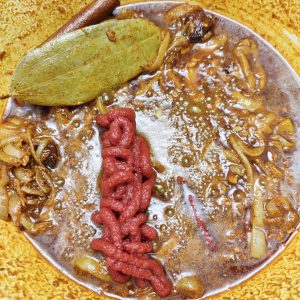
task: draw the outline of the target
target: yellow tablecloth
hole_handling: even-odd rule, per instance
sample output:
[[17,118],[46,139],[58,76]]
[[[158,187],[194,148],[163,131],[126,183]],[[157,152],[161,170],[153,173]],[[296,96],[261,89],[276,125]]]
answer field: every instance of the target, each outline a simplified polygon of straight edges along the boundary
[[[92,300],[102,298],[69,280],[46,262],[17,229],[12,224],[0,221],[0,299],[87,299]],[[17,62],[29,49],[39,44],[57,28],[90,1],[78,0],[0,0],[0,53],[5,51],[4,57],[0,61],[0,94],[6,94],[10,77]],[[221,13],[237,20],[253,29],[274,45],[287,59],[300,75],[300,0],[197,0],[202,6]],[[300,299],[300,234],[298,234],[282,255],[268,267],[242,285],[220,295],[216,298],[224,299]],[[122,5],[134,1],[122,0]]]

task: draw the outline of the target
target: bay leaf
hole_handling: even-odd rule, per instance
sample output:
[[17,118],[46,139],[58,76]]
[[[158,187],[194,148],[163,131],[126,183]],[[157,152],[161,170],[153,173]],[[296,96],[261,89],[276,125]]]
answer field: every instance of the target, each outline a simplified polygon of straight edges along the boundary
[[161,43],[161,29],[150,21],[142,19],[128,19],[126,20],[111,20],[66,34],[40,47],[29,52],[17,66],[11,80],[10,89],[10,95],[17,100],[45,106],[76,105],[93,100],[102,93],[119,87],[139,74],[155,60]]

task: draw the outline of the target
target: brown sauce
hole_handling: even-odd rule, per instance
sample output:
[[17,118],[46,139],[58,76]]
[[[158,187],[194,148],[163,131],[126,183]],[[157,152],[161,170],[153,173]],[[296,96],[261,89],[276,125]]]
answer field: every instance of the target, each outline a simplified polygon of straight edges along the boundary
[[[287,132],[282,122],[291,119],[288,104],[279,100],[271,107],[267,106],[272,82],[264,87],[259,55],[255,56],[254,49],[247,57],[252,73],[256,66],[255,87],[249,87],[249,73],[243,71],[235,52],[242,39],[222,30],[222,23],[217,17],[213,36],[200,43],[193,43],[173,37],[178,30],[174,24],[163,22],[163,14],[139,11],[137,15],[152,19],[171,31],[171,43],[175,47],[167,55],[163,65],[157,72],[140,76],[120,89],[102,96],[103,102],[110,107],[131,107],[136,111],[138,132],[146,137],[151,147],[153,165],[157,172],[157,182],[150,206],[148,224],[157,229],[160,238],[155,242],[153,257],[160,260],[174,285],[182,278],[192,275],[198,276],[203,284],[205,295],[231,285],[258,268],[282,246],[298,224],[297,210],[299,205],[295,192],[284,193],[285,187],[295,185],[289,169],[295,145],[296,133]],[[97,182],[101,167],[101,145],[99,141],[99,130],[94,121],[97,113],[94,102],[73,109],[55,108],[45,111],[36,108],[13,106],[11,115],[22,115],[51,128],[53,137],[59,146],[61,159],[52,174],[57,190],[53,212],[54,226],[48,231],[34,238],[36,244],[47,252],[63,269],[80,282],[100,292],[121,297],[144,297],[148,294],[155,299],[155,294],[150,290],[138,290],[132,283],[123,285],[112,282],[104,282],[75,272],[72,263],[74,259],[83,255],[88,255],[102,261],[103,257],[89,248],[90,242],[96,237],[101,235],[101,229],[91,222],[90,216],[98,207],[100,196]],[[267,241],[266,254],[261,258],[253,258],[250,253],[251,217],[255,195],[254,183],[263,181],[268,193],[264,201],[265,219],[263,228]],[[250,149],[265,148],[262,155],[247,156],[252,172],[252,176],[230,140],[233,135]],[[193,195],[196,209],[216,244],[216,250],[210,249],[197,225],[193,210],[188,200],[189,195]],[[281,202],[272,200],[283,197],[290,205],[287,209],[279,208]],[[182,299],[182,295],[176,289],[169,299]],[[185,178],[185,184],[178,183],[178,176]],[[277,207],[278,215],[271,209],[273,204]],[[264,121],[268,115],[273,121]]]

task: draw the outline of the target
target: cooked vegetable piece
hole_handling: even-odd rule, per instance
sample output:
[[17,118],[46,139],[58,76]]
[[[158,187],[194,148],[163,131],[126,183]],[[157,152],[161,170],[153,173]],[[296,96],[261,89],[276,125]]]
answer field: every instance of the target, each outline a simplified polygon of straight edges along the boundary
[[16,226],[19,226],[20,224],[21,215],[22,203],[22,198],[17,195],[12,194],[11,196],[10,194],[9,205],[9,214],[12,219],[12,220]]
[[103,262],[99,262],[92,258],[88,256],[83,256],[76,258],[73,263],[75,267],[79,270],[89,274],[93,276],[106,282],[111,282],[112,280],[109,274],[104,263]]
[[20,224],[32,235],[37,235],[42,233],[48,230],[52,225],[52,221],[47,221],[36,223],[33,222],[29,217],[24,214],[21,214],[20,220]]
[[198,298],[202,296],[204,292],[204,289],[203,284],[199,277],[195,276],[187,276],[181,279],[180,279],[176,285],[176,290],[183,298],[194,299]]
[[251,112],[255,112],[263,108],[263,99],[260,97],[256,96],[252,96],[252,97],[244,95],[241,93],[237,91],[236,91],[232,93],[232,98],[235,102],[234,106],[233,107],[240,110],[247,110]]
[[258,178],[254,184],[254,199],[252,207],[252,214],[251,218],[252,224],[251,234],[250,249],[250,253],[252,257],[257,258],[262,258],[266,255],[267,247],[266,237],[264,229],[265,213],[264,208],[265,196],[265,192],[263,187]]
[[[29,218],[31,211],[36,207],[38,212],[42,206],[52,206],[56,194],[49,170],[45,167],[55,167],[58,157],[58,150],[56,144],[49,138],[44,130],[40,131],[32,122],[16,117],[12,117],[7,119],[4,123],[0,124],[0,138],[8,134],[10,139],[9,143],[3,143],[0,147],[1,180],[0,189],[0,219],[7,220],[9,215],[14,223],[18,226],[21,224],[33,234],[37,234],[50,228],[50,223],[39,222],[35,223]],[[35,212],[35,220],[40,221],[38,214]]]
[[277,135],[271,135],[271,145],[275,146],[276,148],[282,152],[287,152],[293,150],[295,147],[295,143],[293,142],[288,141],[287,139],[280,135],[275,134]]
[[[157,56],[161,41],[161,29],[149,21],[140,19],[132,20],[111,20],[70,33],[56,39],[30,52],[18,65],[11,80],[10,93],[15,99],[46,106],[65,105],[76,105],[93,100],[102,93],[118,87],[148,68],[151,67]],[[106,34],[108,30],[113,31],[115,35],[115,42],[110,41]]]
[[229,139],[230,143],[232,146],[234,150],[235,150],[241,161],[243,163],[246,170],[247,177],[247,181],[250,183],[253,183],[253,172],[252,167],[248,159],[245,154],[244,155],[243,149],[241,146],[243,143],[240,139],[233,135],[231,135]]
[[279,134],[282,134],[286,133],[290,135],[295,135],[295,130],[291,120],[289,119],[283,119],[276,127],[276,129]]
[[241,139],[236,136],[233,135],[232,138],[238,146],[243,152],[246,155],[252,157],[256,157],[262,155],[265,149],[265,146],[263,142],[263,139],[260,140],[262,141],[261,144],[263,145],[256,147],[251,147],[251,148],[245,145],[245,144]]
[[[259,57],[259,53],[257,44],[253,39],[245,38],[239,42],[235,49],[234,48],[234,53],[240,66],[244,78],[247,82],[250,90],[262,90],[266,85],[266,74],[264,69],[260,63]],[[251,57],[251,62],[250,60]]]
[[266,113],[260,113],[254,116],[253,114],[250,118],[250,122],[251,122],[257,126],[257,127],[260,131],[261,132],[265,134],[272,134],[273,131],[271,127],[273,124],[276,118],[276,116],[274,113],[270,112]]

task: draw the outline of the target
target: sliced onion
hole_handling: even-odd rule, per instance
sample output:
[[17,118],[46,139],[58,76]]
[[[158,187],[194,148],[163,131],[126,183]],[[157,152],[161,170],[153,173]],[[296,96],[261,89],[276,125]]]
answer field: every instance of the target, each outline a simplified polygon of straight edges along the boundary
[[51,219],[52,211],[51,209],[47,208],[48,209],[43,210],[39,216],[39,221],[47,221]]
[[136,96],[142,95],[148,91],[150,89],[151,89],[155,81],[157,81],[160,76],[161,72],[160,71],[158,72],[146,82],[141,83],[141,85],[137,91],[136,94]]
[[231,172],[238,175],[242,177],[243,176],[245,175],[245,168],[241,165],[231,165],[229,168]]
[[9,203],[6,188],[1,185],[0,188],[0,220],[7,221],[8,217],[8,205]]
[[282,196],[278,196],[273,199],[277,206],[282,208],[284,211],[288,211],[292,210],[292,207],[290,203],[286,198]]
[[32,222],[30,218],[23,213],[21,216],[20,220],[20,224],[31,234],[33,235],[37,235],[42,233],[48,230],[52,225],[52,221],[48,221],[37,223]]
[[252,207],[251,221],[252,225],[251,234],[250,249],[250,253],[253,258],[262,258],[266,255],[267,247],[266,236],[264,230],[265,213],[264,209],[265,195],[265,191],[260,184],[257,178],[254,185],[254,201]]
[[199,46],[200,49],[203,48],[207,51],[207,50],[214,51],[223,47],[226,45],[228,38],[226,34],[218,34],[220,35],[216,35],[209,39],[207,42],[200,45]]
[[16,129],[11,129],[3,128],[3,126],[0,126],[0,139],[2,139],[13,136],[19,133],[18,132]]
[[256,259],[262,258],[266,255],[267,247],[265,232],[259,227],[254,226],[252,227],[251,236],[251,244],[250,248],[251,256],[254,258],[258,258]]
[[275,177],[282,179],[284,178],[284,174],[282,170],[281,170],[271,162],[269,160],[266,164],[266,166],[269,172],[268,172],[271,177],[272,175],[272,178],[276,178]]
[[42,174],[48,185],[50,189],[50,194],[45,204],[45,206],[52,206],[54,202],[56,194],[55,188],[51,179],[47,172],[47,171],[44,166],[41,170]]
[[45,196],[45,193],[44,192],[33,188],[26,185],[22,185],[24,186],[21,186],[21,191],[26,194],[30,195],[39,196]]
[[[34,235],[41,233],[49,229],[52,224],[51,221],[46,220],[49,216],[49,208],[41,217],[41,222],[34,223],[26,213],[22,213],[23,209],[26,211],[26,205],[32,205],[34,206],[42,204],[41,200],[47,199],[43,205],[52,205],[55,197],[55,190],[50,176],[40,160],[42,154],[49,142],[50,138],[45,136],[38,138],[35,137],[38,142],[38,149],[35,151],[33,139],[34,129],[33,125],[28,126],[28,123],[16,117],[8,120],[6,123],[0,124],[0,165],[1,169],[0,178],[0,219],[7,221],[9,214],[16,225],[23,225],[28,232]],[[19,166],[22,165],[26,166],[29,160],[29,155],[33,157],[36,163],[34,167],[35,170],[31,167],[27,169]],[[12,166],[8,166],[12,171],[12,177],[9,182],[8,169],[2,161]],[[11,193],[8,198],[7,189],[11,189]],[[31,149],[29,154],[24,149]],[[22,144],[22,148],[18,146]]]
[[17,193],[17,194],[22,200],[22,205],[26,205],[24,204],[28,203],[28,201],[25,197],[24,193],[21,190],[21,185],[20,181],[16,178],[14,178],[11,183],[13,187],[13,188]]
[[15,136],[11,136],[6,138],[0,139],[0,146],[1,148],[9,144],[15,143],[19,143],[23,141],[24,140],[21,135],[13,135]]
[[[178,48],[183,48],[184,46],[188,46],[189,44],[188,40],[186,36],[178,35],[176,35],[168,49],[167,54],[168,57],[169,55],[174,50],[176,50]],[[168,59],[169,61],[169,58]]]
[[27,129],[26,133],[30,149],[31,154],[34,159],[38,165],[43,166],[42,162],[40,160],[36,155],[36,154],[33,143],[32,138],[32,128],[30,125]]
[[248,97],[244,95],[237,91],[234,91],[231,98],[237,102],[232,106],[235,108],[241,110],[246,110],[251,112],[255,112],[263,108],[263,102],[261,97],[255,97],[257,98],[252,97]]
[[44,139],[40,142],[36,151],[36,156],[39,160],[40,158],[42,153],[47,146],[49,142],[49,139],[45,138],[47,139]]
[[39,188],[45,193],[49,193],[51,190],[52,189],[48,186],[47,181],[44,177],[44,173],[45,173],[41,167],[36,167],[36,174],[35,176],[36,182]]
[[243,163],[246,170],[247,175],[247,179],[248,183],[252,184],[253,182],[253,171],[250,163],[248,159],[244,154],[243,151],[238,143],[237,144],[235,137],[234,139],[234,135],[231,135],[229,139],[230,142],[233,148],[236,152],[242,162]]
[[15,124],[13,125],[19,126],[25,123],[26,121],[18,117],[10,117],[8,121],[8,123]]
[[6,145],[3,149],[3,152],[6,153],[6,154],[11,156],[20,160],[25,154],[23,151],[11,144]]
[[[259,60],[259,52],[257,44],[254,40],[247,38],[240,40],[238,45],[234,49],[234,54],[239,64],[244,77],[248,84],[251,90],[261,90],[265,87],[267,79],[266,73]],[[252,63],[248,58],[252,57]]]
[[0,151],[0,160],[9,164],[10,164],[14,166],[19,166],[21,164],[19,160],[14,157],[11,156],[6,154],[6,153],[1,150]]
[[22,183],[26,183],[26,184],[32,181],[33,179],[34,173],[31,169],[21,168],[23,167],[19,167],[14,169],[13,173],[18,180]]
[[289,119],[284,119],[276,126],[276,130],[279,134],[283,134],[286,133],[293,136],[295,135],[295,129],[291,120]]
[[258,129],[261,133],[266,134],[272,134],[273,131],[271,127],[275,121],[276,120],[276,116],[274,113],[270,112],[266,113],[260,113],[256,115],[252,115],[249,117],[250,123],[254,124]]
[[268,211],[268,216],[272,218],[280,217],[283,213],[281,208],[278,206],[274,200],[275,199],[271,199],[267,204],[266,207],[267,213]]
[[17,195],[12,195],[9,200],[9,214],[13,222],[16,226],[19,226],[20,222],[21,213],[22,207],[22,199]]
[[11,123],[8,121],[9,122],[2,123],[0,126],[1,129],[6,129],[10,130],[17,131],[17,129],[20,127],[16,125]]
[[228,160],[233,163],[239,163],[240,161],[239,157],[232,151],[227,149],[224,149],[223,151],[224,155],[226,158]]
[[255,158],[254,160],[255,164],[259,167],[262,172],[266,174],[265,175],[269,176],[269,171],[267,167],[266,166],[265,162],[260,158]]
[[272,144],[282,152],[284,151],[288,151],[292,150],[295,146],[295,143],[289,141],[280,135],[273,135],[271,136]]
[[111,282],[112,280],[103,262],[99,262],[92,258],[88,256],[82,256],[77,258],[76,258],[73,263],[75,268],[79,269],[80,270],[106,282]]
[[97,98],[96,101],[96,106],[98,110],[99,113],[101,114],[105,114],[109,112],[108,108],[106,106],[103,102],[102,98],[101,96]]

